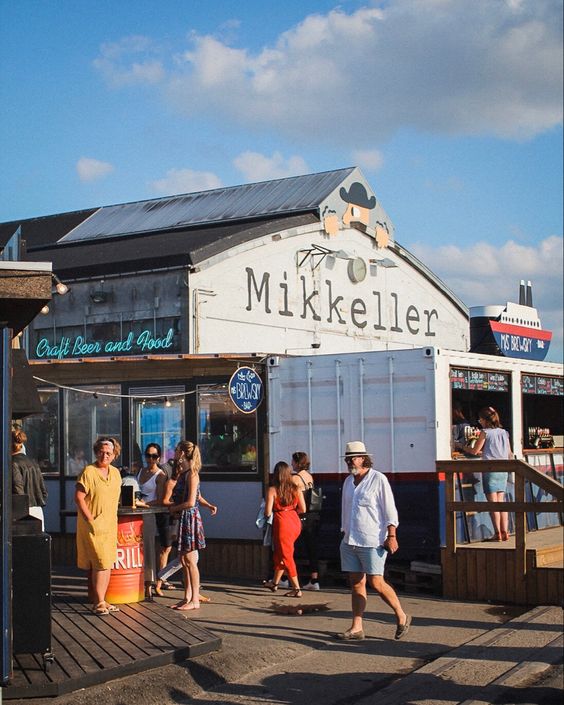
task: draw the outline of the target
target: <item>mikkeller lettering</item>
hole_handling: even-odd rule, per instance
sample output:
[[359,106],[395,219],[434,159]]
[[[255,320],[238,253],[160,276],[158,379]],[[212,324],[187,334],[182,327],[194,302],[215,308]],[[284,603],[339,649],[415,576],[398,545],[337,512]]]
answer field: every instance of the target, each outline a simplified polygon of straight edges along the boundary
[[[426,337],[433,337],[437,334],[432,326],[438,319],[437,309],[420,309],[413,304],[405,304],[398,293],[390,292],[388,302],[379,290],[372,290],[370,301],[357,297],[352,299],[350,304],[345,304],[345,298],[334,290],[334,283],[328,278],[321,284],[319,290],[309,285],[304,275],[300,276],[300,296],[297,310],[291,310],[287,272],[283,272],[283,281],[273,285],[278,287],[282,293],[282,306],[276,313],[281,316],[290,317],[296,316],[318,322],[322,320],[322,310],[327,312],[326,322],[346,325],[349,321],[360,330],[370,330],[369,326],[376,331],[388,330],[399,333],[406,331],[413,336],[421,333]],[[272,314],[271,299],[271,274],[263,271],[260,281],[253,268],[246,266],[247,282],[247,300],[246,311],[252,311],[261,303],[266,314]],[[387,303],[391,305],[391,321],[385,321],[383,315]]]

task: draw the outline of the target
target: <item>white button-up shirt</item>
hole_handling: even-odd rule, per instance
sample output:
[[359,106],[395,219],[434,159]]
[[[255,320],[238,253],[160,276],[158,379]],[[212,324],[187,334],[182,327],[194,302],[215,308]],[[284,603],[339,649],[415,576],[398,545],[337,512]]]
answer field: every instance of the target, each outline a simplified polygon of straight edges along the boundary
[[371,467],[359,484],[355,486],[353,476],[349,475],[343,484],[342,497],[342,529],[345,543],[352,545],[366,547],[378,547],[383,545],[387,535],[388,525],[399,526],[398,515],[392,491],[388,480],[385,475]]

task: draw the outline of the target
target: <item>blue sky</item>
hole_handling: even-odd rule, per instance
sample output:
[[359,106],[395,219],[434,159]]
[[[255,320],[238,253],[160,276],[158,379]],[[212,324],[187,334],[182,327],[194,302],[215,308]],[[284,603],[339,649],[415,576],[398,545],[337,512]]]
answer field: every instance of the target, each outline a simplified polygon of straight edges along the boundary
[[551,359],[562,357],[562,200],[563,182],[562,87],[562,0],[441,0],[331,1],[99,0],[0,0],[0,142],[3,168],[0,172],[0,222],[353,165],[360,166],[396,227],[396,239],[430,266],[469,306],[515,300],[520,279],[531,279],[543,325],[555,331]]

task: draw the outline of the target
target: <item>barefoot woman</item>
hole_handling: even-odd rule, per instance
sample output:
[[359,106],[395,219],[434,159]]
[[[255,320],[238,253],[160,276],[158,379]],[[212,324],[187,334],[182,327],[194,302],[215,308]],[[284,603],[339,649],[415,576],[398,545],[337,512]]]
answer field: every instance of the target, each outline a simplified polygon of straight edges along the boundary
[[[200,608],[199,594],[200,586],[200,577],[197,563],[198,559],[198,551],[205,548],[205,539],[199,507],[200,493],[199,473],[201,468],[201,457],[199,449],[195,444],[189,441],[181,441],[176,448],[176,459],[181,471],[173,495],[174,504],[169,507],[172,514],[179,514],[178,549],[184,573],[184,586],[185,592],[184,599],[173,607],[178,610],[191,610]],[[216,507],[208,503],[212,516],[217,511]]]

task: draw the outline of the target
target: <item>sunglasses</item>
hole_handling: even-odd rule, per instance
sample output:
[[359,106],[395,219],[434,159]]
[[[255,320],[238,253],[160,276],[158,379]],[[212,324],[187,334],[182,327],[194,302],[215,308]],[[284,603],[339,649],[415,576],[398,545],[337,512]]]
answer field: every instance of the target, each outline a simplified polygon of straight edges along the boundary
[[157,459],[160,457],[159,454],[155,453],[145,453],[145,456],[146,458]]

